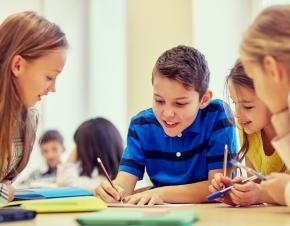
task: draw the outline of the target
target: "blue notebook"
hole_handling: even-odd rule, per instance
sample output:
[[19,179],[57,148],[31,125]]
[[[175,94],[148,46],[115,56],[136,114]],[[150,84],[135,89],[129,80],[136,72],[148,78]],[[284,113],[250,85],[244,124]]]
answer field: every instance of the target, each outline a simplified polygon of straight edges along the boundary
[[20,189],[18,190],[16,189],[14,201],[19,200],[43,199],[58,198],[70,197],[89,196],[93,196],[93,193],[84,189],[72,187],[61,187],[57,188],[45,188],[25,189]]

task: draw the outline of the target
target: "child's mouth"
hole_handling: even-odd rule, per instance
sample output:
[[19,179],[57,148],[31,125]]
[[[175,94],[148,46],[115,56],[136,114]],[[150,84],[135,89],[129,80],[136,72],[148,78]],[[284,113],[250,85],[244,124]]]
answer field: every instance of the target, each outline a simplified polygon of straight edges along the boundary
[[178,123],[168,122],[164,120],[163,121],[163,122],[165,126],[165,127],[170,128],[175,128],[176,127]]
[[249,121],[242,121],[244,122],[239,122],[242,127],[246,127],[251,123],[253,122]]

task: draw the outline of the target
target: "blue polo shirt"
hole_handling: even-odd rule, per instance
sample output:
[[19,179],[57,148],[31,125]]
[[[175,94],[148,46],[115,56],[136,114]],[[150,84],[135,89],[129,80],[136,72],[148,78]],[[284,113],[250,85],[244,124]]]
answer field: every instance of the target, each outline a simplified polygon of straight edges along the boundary
[[208,171],[223,168],[224,150],[225,144],[228,144],[229,150],[228,162],[235,155],[238,149],[237,147],[236,134],[233,117],[232,113],[227,105],[221,100],[212,100],[206,108],[200,109],[193,123],[178,136],[174,137],[170,137],[166,135],[162,127],[156,118],[151,108],[143,111],[132,118],[129,129],[127,139],[127,146],[123,154],[119,167],[119,171],[127,172],[136,176],[142,180],[145,168],[145,166],[149,177],[155,187],[174,185],[186,184],[208,180]]

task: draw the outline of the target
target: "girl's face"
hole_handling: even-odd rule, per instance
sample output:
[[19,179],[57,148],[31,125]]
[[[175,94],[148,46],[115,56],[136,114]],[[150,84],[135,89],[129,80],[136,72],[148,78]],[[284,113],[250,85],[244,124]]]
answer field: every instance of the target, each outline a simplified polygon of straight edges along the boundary
[[[278,112],[286,108],[288,104],[288,94],[290,89],[289,84],[288,75],[282,68],[281,64],[274,60],[275,59],[270,58],[270,63],[267,65],[263,65],[265,69],[264,71],[259,65],[249,61],[243,61],[243,65],[248,76],[253,80],[257,96],[262,100],[272,113]],[[276,69],[274,64],[276,64]]]
[[48,54],[37,59],[32,61],[28,61],[20,56],[16,61],[15,66],[12,65],[12,70],[16,78],[16,81],[19,88],[19,92],[24,105],[27,107],[30,107],[35,105],[37,101],[40,101],[42,96],[46,95],[50,92],[55,92],[56,90],[55,85],[57,76],[62,70],[64,66],[66,59],[66,48],[60,48],[58,49],[49,51]]
[[254,90],[239,85],[233,84],[230,80],[229,85],[229,90],[230,96],[235,106],[235,116],[240,126],[244,129],[245,133],[250,134],[257,132],[261,130],[270,124],[270,119],[271,115],[269,111],[262,101],[255,94]]

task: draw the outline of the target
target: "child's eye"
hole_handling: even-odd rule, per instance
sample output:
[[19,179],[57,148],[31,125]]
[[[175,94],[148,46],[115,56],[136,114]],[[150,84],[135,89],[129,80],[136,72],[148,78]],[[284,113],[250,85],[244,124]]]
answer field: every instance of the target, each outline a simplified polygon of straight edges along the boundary
[[176,103],[176,106],[181,107],[186,105],[188,103]]
[[244,106],[244,109],[249,110],[253,109],[255,107],[251,106]]
[[49,81],[53,80],[53,78],[49,76],[46,76],[47,80]]
[[156,100],[155,98],[155,102],[158,104],[164,104],[164,101],[162,100]]

